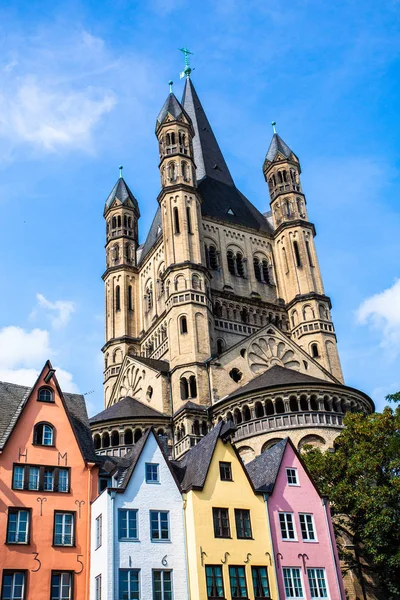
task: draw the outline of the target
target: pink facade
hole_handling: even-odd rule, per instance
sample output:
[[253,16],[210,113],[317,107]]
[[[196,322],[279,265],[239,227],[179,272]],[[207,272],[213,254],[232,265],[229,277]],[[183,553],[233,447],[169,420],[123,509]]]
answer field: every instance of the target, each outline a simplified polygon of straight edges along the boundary
[[339,566],[339,562],[328,503],[318,493],[292,445],[287,442],[273,491],[268,500],[268,506],[275,557],[280,599],[297,598],[311,599],[316,598],[329,598],[329,600],[345,600],[345,594]]

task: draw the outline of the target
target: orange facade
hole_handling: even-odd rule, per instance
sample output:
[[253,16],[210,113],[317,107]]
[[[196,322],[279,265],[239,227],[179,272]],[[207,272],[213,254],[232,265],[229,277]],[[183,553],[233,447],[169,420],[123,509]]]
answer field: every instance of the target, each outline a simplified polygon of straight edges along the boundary
[[21,598],[38,600],[89,599],[89,574],[90,504],[97,494],[97,470],[87,442],[87,417],[82,396],[62,394],[50,364],[46,364],[33,389],[27,390],[20,405],[9,395],[11,421],[3,437],[0,458],[0,598]]

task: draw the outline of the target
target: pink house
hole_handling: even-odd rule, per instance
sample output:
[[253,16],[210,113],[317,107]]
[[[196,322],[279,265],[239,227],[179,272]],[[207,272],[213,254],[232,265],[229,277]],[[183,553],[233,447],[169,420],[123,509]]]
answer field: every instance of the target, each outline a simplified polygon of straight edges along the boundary
[[247,469],[256,489],[265,493],[265,498],[272,537],[280,600],[326,598],[330,600],[346,600],[328,501],[320,495],[290,439],[286,438],[262,454],[247,465]]

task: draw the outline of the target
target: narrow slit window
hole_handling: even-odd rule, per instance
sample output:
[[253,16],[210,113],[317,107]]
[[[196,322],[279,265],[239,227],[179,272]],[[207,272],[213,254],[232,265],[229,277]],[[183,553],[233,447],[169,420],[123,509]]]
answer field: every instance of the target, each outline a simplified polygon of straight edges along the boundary
[[299,267],[301,267],[301,259],[298,244],[297,240],[293,242],[293,247],[295,256],[296,264]]
[[306,248],[309,265],[312,267],[314,267],[311,251],[310,245],[308,241],[306,241]]
[[186,208],[187,217],[187,221],[188,233],[191,234],[192,234],[191,216],[190,206]]
[[133,310],[132,293],[132,286],[128,286],[128,310],[131,311]]
[[174,222],[174,226],[175,234],[179,234],[180,232],[179,213],[178,209],[179,208],[175,207],[173,209]]
[[115,293],[115,299],[116,309],[118,312],[121,308],[120,301],[120,286],[116,286]]

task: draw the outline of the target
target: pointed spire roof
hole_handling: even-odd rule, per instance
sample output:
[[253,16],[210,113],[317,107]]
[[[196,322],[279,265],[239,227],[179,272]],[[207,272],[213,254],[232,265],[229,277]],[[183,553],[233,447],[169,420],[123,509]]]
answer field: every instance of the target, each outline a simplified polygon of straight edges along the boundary
[[232,177],[206,115],[192,82],[190,78],[187,78],[182,99],[182,103],[184,108],[191,118],[195,132],[195,136],[193,140],[194,156],[194,161],[196,165],[196,173],[198,182],[207,176],[230,185],[234,185]]
[[187,115],[183,107],[174,94],[171,92],[168,96],[157,118],[157,124],[162,124],[168,114],[177,119],[184,113],[187,117]]
[[291,149],[289,147],[277,133],[274,133],[266,156],[266,161],[272,162],[275,158],[278,153],[281,153],[285,158],[289,158],[292,154],[295,156]]
[[120,176],[107,199],[105,205],[104,214],[110,209],[113,204],[115,199],[119,200],[123,205],[131,203],[133,207],[136,211],[139,217],[140,213],[138,203],[136,199],[126,183],[123,177]]

